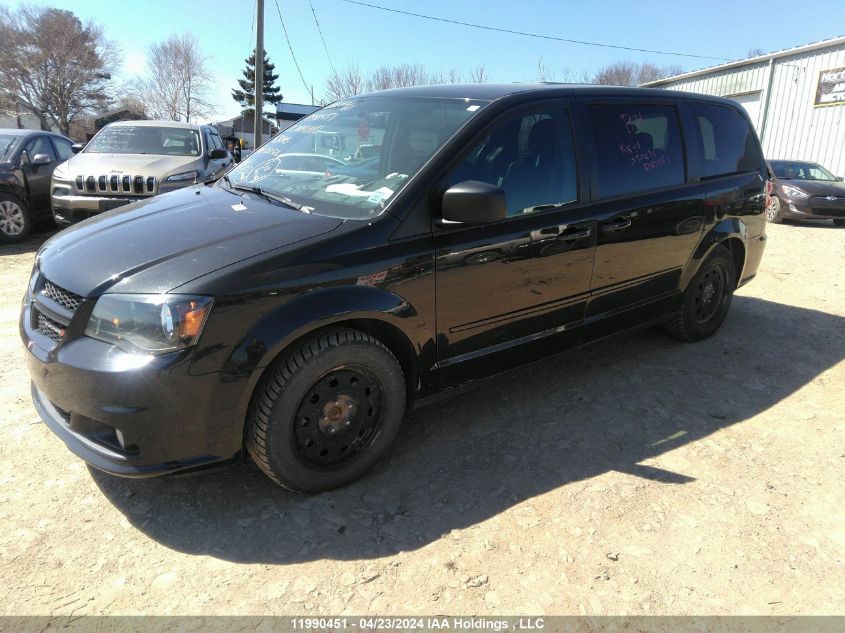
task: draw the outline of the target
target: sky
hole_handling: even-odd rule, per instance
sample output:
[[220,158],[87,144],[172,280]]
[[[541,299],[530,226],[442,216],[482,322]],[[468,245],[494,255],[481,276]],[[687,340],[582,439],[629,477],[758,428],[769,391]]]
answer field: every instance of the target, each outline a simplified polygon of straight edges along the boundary
[[[354,61],[366,72],[384,64],[421,63],[429,70],[456,68],[466,71],[483,64],[491,81],[537,81],[539,63],[548,69],[547,79],[564,81],[618,61],[628,60],[662,65],[679,65],[686,71],[718,64],[718,60],[622,50],[524,37],[402,15],[335,0],[277,0],[265,0],[265,46],[286,102],[311,103],[311,86],[317,103],[325,94],[325,81],[333,65],[339,69]],[[613,45],[730,59],[744,58],[750,49],[773,51],[843,35],[841,0],[815,0],[811,9],[796,11],[794,1],[656,0],[633,2],[626,0],[362,0],[372,4],[464,22]],[[30,0],[26,2],[68,9],[83,19],[93,18],[122,51],[119,80],[145,73],[148,47],[174,33],[191,31],[208,57],[215,83],[213,122],[238,115],[241,107],[230,97],[254,44],[254,0]],[[280,11],[305,82],[298,73],[281,26]],[[326,42],[327,54],[316,25],[312,5]],[[17,0],[0,0],[0,5],[17,6]]]

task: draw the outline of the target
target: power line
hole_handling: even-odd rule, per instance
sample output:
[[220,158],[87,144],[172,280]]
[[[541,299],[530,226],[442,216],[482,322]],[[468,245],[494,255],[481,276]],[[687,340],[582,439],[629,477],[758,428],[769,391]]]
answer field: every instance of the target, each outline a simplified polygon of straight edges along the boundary
[[294,52],[281,12],[278,0],[274,0],[286,40],[288,45],[296,68],[307,93],[312,95],[312,103],[313,101],[313,94],[306,81],[296,58]]
[[319,34],[331,68],[333,73],[336,72],[330,55],[322,32],[321,27],[315,12],[312,1],[308,0]]
[[372,4],[358,0],[339,0],[347,3],[384,11],[425,19],[474,28],[535,38],[584,45],[638,52],[722,61],[732,61],[726,58],[707,56],[685,53],[647,49],[579,40],[514,30],[498,27],[476,24],[418,13]]

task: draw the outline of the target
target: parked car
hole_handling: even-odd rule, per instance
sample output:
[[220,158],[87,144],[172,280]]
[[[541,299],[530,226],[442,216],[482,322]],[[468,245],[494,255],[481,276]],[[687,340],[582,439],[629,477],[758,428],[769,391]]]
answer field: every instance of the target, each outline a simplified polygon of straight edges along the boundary
[[695,342],[714,334],[727,316],[734,289],[754,278],[765,246],[766,163],[745,110],[730,100],[661,90],[550,85],[490,84],[405,88],[339,101],[320,110],[320,129],[348,128],[372,113],[384,113],[386,129],[375,175],[293,179],[264,167],[287,155],[308,151],[315,143],[309,120],[262,146],[222,179],[133,204],[54,236],[39,251],[22,309],[20,332],[25,344],[35,406],[47,425],[78,455],[97,468],[122,476],[145,477],[202,466],[247,452],[270,479],[292,490],[314,492],[345,485],[364,474],[389,448],[406,411],[503,370],[622,331],[660,324],[678,339]]
[[845,185],[842,177],[836,177],[819,164],[805,161],[773,160],[769,162],[774,179],[774,186],[766,216],[770,222],[778,223],[785,219],[831,219],[838,226],[845,226]]
[[18,242],[26,238],[36,222],[51,217],[50,200],[50,180],[55,167],[72,155],[72,141],[64,136],[50,132],[16,129],[0,129],[0,243]]
[[209,126],[169,121],[125,121],[108,124],[85,146],[73,146],[78,153],[54,171],[52,186],[52,206],[54,219],[59,226],[66,226],[100,213],[140,200],[218,178],[234,163],[216,129]]

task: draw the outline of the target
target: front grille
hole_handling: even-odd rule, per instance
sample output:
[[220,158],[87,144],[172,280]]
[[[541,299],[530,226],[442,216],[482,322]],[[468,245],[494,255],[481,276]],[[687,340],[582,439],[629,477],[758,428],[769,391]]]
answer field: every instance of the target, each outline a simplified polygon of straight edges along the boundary
[[83,300],[83,297],[62,288],[50,282],[45,280],[41,293],[44,296],[54,301],[64,308],[72,312],[76,311]]
[[43,334],[55,342],[60,342],[64,334],[64,327],[39,312],[37,314],[37,329]]
[[113,194],[118,193],[131,194],[137,196],[155,195],[157,180],[154,176],[133,175],[99,174],[97,175],[76,175],[75,181],[78,192],[82,194]]

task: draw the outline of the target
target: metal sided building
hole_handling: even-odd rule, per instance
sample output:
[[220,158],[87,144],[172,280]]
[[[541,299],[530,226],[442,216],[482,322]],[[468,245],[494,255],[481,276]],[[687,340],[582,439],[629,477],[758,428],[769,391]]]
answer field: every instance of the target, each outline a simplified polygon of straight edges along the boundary
[[791,159],[818,162],[838,176],[845,175],[845,36],[695,71],[647,83],[645,86],[727,97],[741,103],[748,112],[761,140],[765,155],[769,159]]

